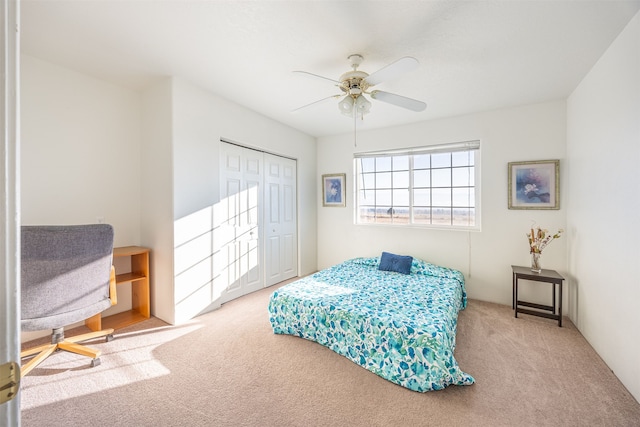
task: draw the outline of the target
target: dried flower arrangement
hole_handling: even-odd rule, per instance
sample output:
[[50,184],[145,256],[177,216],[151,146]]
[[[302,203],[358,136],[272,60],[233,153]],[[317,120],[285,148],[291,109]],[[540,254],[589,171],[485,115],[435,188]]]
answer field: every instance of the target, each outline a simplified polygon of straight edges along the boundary
[[564,230],[560,229],[554,234],[550,234],[548,230],[537,227],[531,229],[529,233],[527,233],[530,249],[530,253],[534,253],[541,254],[543,249],[552,241],[560,237]]

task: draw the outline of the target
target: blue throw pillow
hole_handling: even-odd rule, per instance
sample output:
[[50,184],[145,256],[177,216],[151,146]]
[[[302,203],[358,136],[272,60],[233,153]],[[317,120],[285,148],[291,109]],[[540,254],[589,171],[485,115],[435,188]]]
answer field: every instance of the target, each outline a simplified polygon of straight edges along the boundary
[[380,259],[379,270],[386,271],[391,271],[400,273],[405,274],[410,274],[411,267],[412,265],[413,257],[407,256],[398,255],[386,252],[382,252],[381,258]]

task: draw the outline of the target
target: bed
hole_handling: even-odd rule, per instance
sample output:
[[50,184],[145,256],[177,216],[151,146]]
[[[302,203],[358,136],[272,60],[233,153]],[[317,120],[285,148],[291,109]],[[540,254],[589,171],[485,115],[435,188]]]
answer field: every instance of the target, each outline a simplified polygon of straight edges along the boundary
[[317,342],[387,380],[414,391],[423,392],[442,389],[450,385],[469,385],[474,383],[473,377],[463,372],[454,357],[458,312],[466,307],[467,301],[463,275],[459,271],[434,265],[412,257],[406,275],[395,271],[379,270],[382,256],[349,260],[283,286],[271,294],[268,307],[270,323],[275,334],[289,334]]

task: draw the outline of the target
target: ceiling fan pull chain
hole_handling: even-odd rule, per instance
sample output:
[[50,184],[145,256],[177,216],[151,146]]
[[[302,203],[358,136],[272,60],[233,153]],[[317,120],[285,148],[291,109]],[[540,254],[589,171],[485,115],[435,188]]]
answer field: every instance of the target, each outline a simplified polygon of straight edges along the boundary
[[357,147],[357,114],[355,110],[353,115],[354,119],[354,147]]

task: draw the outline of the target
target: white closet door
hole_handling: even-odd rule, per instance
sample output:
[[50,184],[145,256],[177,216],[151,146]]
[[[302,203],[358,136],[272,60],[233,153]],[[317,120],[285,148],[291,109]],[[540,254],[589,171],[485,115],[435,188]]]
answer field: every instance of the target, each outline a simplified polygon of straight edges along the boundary
[[265,261],[266,287],[287,279],[297,276],[297,238],[296,161],[278,156],[265,154],[265,221]]
[[262,269],[262,211],[263,153],[226,143],[221,143],[221,202],[226,208],[226,213],[220,234],[225,240],[220,244],[226,264],[221,275],[227,287],[221,295],[221,304],[264,287],[264,275]]

